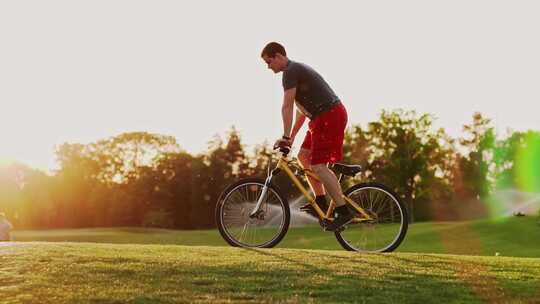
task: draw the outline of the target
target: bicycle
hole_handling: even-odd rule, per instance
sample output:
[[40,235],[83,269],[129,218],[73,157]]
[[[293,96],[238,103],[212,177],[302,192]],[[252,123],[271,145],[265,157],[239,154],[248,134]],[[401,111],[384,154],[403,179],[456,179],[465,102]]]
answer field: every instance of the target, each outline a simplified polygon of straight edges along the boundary
[[[272,181],[273,177],[284,171],[314,209],[316,213],[320,224],[323,228],[332,222],[335,203],[331,201],[327,210],[321,210],[313,198],[299,180],[296,175],[303,175],[318,179],[310,170],[305,170],[293,159],[287,159],[290,150],[286,148],[280,148],[281,155],[274,169],[270,171],[270,161],[266,179],[260,178],[248,178],[242,179],[228,186],[219,197],[215,212],[216,221],[220,234],[230,246],[241,247],[272,248],[283,239],[288,230],[290,222],[290,207],[282,193]],[[405,205],[393,191],[384,185],[376,183],[359,183],[350,187],[343,192],[345,201],[354,210],[356,217],[348,224],[334,233],[337,240],[343,248],[350,251],[369,252],[390,252],[396,249],[404,239],[408,225],[408,213]],[[339,180],[340,184],[345,176],[353,177],[361,171],[361,166],[337,163],[332,165],[334,172],[340,173]]]

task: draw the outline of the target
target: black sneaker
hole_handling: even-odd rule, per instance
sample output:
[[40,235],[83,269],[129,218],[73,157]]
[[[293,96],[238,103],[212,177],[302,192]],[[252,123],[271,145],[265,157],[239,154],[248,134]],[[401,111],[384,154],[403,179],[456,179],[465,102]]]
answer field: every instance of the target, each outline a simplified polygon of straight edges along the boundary
[[[318,214],[310,203],[307,203],[300,207],[300,210],[312,215],[316,217],[318,217]],[[323,212],[324,213],[327,211],[328,207],[328,203],[325,201],[316,200],[316,202],[319,207]]]
[[344,226],[349,223],[354,219],[355,215],[349,208],[346,204],[343,206],[337,207],[335,210],[335,214],[333,222],[331,223],[326,227],[325,226],[325,231],[335,231],[339,230]]
[[314,208],[308,203],[309,204],[303,205],[300,209],[300,210],[309,214],[313,216],[317,217],[317,214]]

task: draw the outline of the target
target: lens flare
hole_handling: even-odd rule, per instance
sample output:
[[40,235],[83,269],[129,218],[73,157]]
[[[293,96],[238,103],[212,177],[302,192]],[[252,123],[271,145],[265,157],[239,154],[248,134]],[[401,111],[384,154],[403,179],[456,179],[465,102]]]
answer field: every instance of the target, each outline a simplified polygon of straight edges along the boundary
[[520,147],[516,154],[515,167],[516,165],[516,181],[520,190],[528,192],[540,192],[540,135],[533,133],[528,133],[525,137],[525,145]]
[[518,213],[533,214],[540,208],[540,133],[530,131],[526,133],[518,133],[507,140],[506,144],[501,147],[496,153],[495,157],[499,167],[500,172],[497,178],[496,187],[487,202],[489,210],[490,217],[494,219],[501,219]]

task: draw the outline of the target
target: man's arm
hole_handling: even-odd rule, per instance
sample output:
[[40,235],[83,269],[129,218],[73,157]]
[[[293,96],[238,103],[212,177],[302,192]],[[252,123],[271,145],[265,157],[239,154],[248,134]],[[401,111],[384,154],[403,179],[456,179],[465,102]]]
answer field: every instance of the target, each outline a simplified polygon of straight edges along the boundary
[[296,93],[296,88],[297,87],[286,90],[284,93],[284,98],[282,108],[282,115],[284,131],[283,135],[289,137],[291,137],[291,130],[293,114],[294,105],[294,101]]
[[301,111],[297,109],[296,112],[296,117],[294,125],[292,129],[291,136],[291,142],[293,142],[299,130],[302,126],[304,122],[306,117],[305,116]]

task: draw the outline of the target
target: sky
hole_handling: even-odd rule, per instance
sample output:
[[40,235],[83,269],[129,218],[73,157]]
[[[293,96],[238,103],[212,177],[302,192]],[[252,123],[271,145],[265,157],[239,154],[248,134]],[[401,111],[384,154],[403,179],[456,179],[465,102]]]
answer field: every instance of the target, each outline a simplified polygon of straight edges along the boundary
[[310,65],[322,75],[341,98],[349,113],[349,124],[365,125],[376,119],[382,110],[403,109],[432,114],[436,117],[436,126],[444,127],[451,136],[461,136],[462,125],[470,122],[475,111],[491,119],[497,131],[503,136],[508,130],[540,129],[538,114],[540,97],[540,17],[540,1],[459,0],[363,1],[168,1],[110,0],[70,1],[0,1],[0,163],[15,160],[46,170],[55,168],[54,147],[65,142],[88,143],[125,132],[144,131],[175,136],[182,148],[193,154],[205,151],[209,140],[217,134],[224,136],[233,124],[240,132],[248,150],[265,140],[272,141],[283,133],[280,112],[282,98],[281,74],[273,74],[259,57],[266,42],[278,41],[286,47],[290,59]]

